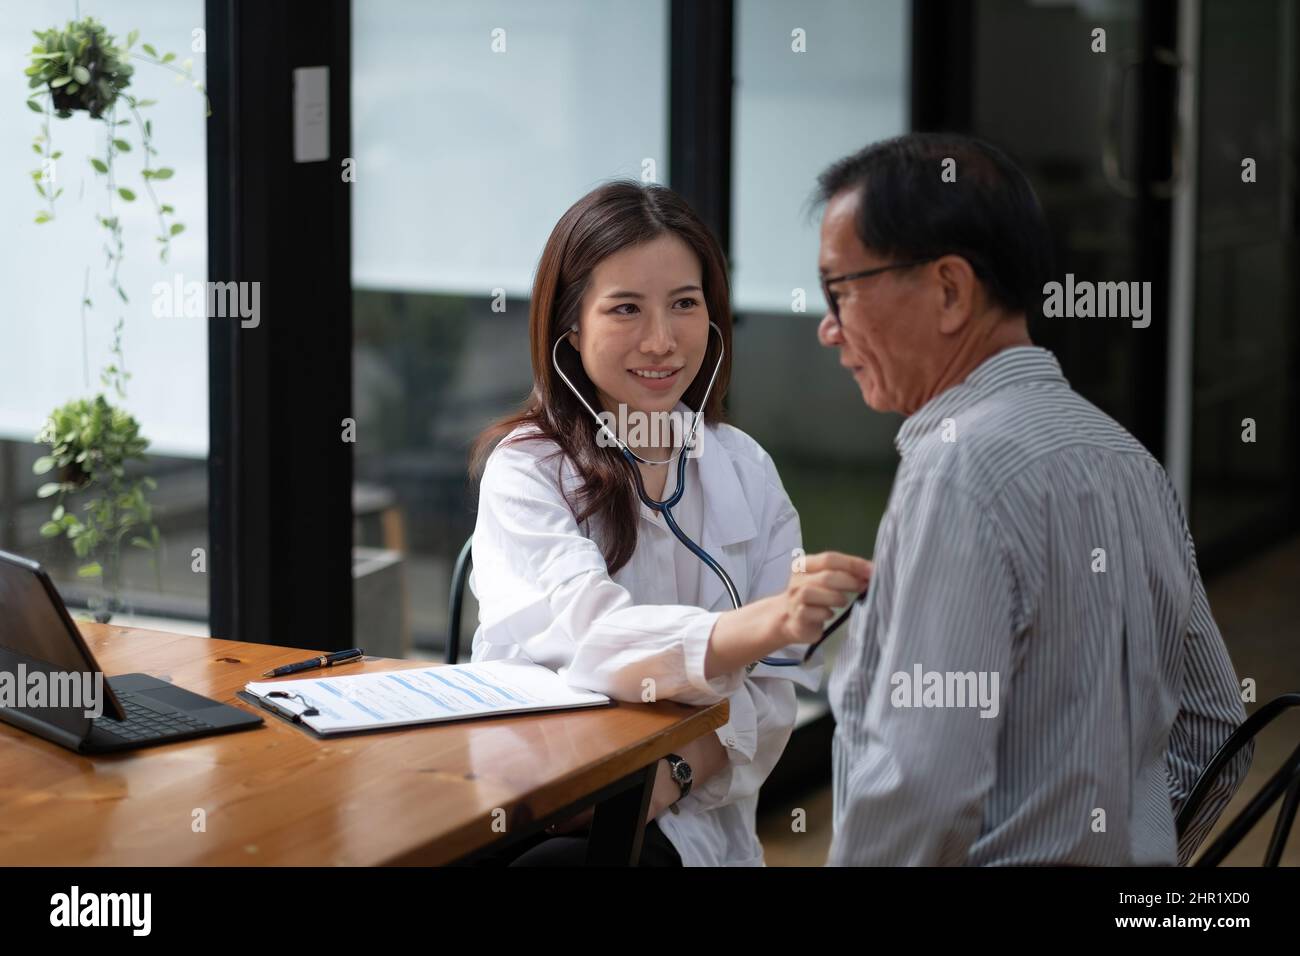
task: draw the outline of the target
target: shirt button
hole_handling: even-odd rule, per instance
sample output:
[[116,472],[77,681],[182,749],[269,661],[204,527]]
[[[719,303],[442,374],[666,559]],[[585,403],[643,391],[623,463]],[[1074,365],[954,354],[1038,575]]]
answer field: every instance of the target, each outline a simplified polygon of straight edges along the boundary
[[725,746],[733,748],[736,746],[736,741],[734,737],[729,736],[725,740]]

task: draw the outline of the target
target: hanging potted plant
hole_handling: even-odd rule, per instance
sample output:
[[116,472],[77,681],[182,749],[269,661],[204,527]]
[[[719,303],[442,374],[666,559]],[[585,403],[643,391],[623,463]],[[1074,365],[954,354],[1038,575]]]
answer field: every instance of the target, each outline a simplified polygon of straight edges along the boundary
[[[158,486],[152,476],[127,477],[127,464],[144,460],[149,441],[141,435],[138,421],[124,410],[111,404],[102,392],[90,399],[75,399],[52,411],[35,439],[50,451],[35,462],[32,470],[40,476],[54,471],[58,480],[41,485],[37,493],[40,498],[57,497],[50,519],[40,527],[42,537],[67,536],[77,558],[84,562],[78,569],[79,577],[100,577],[106,593],[92,598],[91,608],[96,620],[106,624],[121,608],[123,542],[129,537],[129,545],[154,552],[161,543],[147,494]],[[115,363],[108,365],[101,375],[101,384],[114,386],[120,396],[127,372],[120,365],[120,323],[114,345]],[[156,572],[160,574],[155,557],[150,556]]]
[[[44,118],[31,148],[42,158],[42,168],[31,171],[35,189],[45,202],[34,218],[38,225],[55,219],[55,202],[64,190],[56,186],[53,171],[63,153],[53,148],[52,119],[68,120],[80,112],[105,126],[102,151],[87,160],[105,184],[106,208],[95,215],[105,234],[107,283],[122,306],[130,302],[119,276],[125,246],[121,218],[115,213],[115,202],[134,203],[138,193],[123,183],[121,155],[136,152],[132,139],[139,145],[141,183],[157,218],[160,261],[167,262],[172,239],[184,230],[172,206],[159,200],[154,184],[170,179],[174,170],[156,164],[152,122],[143,114],[156,101],[138,98],[130,91],[134,60],[148,62],[178,74],[202,92],[189,60],[178,62],[175,53],[160,54],[147,42],[135,51],[139,31],[132,31],[121,46],[94,17],[86,17],[36,33],[30,57],[27,106]],[[34,440],[49,450],[33,465],[36,474],[56,477],[38,490],[39,498],[56,498],[50,518],[41,527],[42,537],[66,537],[80,562],[79,576],[101,579],[106,594],[91,601],[95,619],[105,624],[121,608],[123,544],[155,552],[150,558],[157,572],[156,552],[161,542],[147,494],[158,486],[151,476],[127,478],[127,466],[144,460],[148,444],[135,417],[108,399],[102,390],[91,398],[72,399],[52,412]],[[123,316],[118,315],[110,363],[101,374],[101,386],[124,400],[127,378],[122,349]],[[82,301],[83,352],[87,351],[85,313],[92,305],[88,271]]]

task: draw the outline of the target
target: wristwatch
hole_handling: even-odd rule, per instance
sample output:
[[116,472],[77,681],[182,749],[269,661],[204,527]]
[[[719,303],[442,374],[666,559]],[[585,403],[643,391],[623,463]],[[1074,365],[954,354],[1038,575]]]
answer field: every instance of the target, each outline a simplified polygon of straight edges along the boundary
[[691,792],[693,780],[693,770],[687,761],[677,754],[668,754],[665,758],[668,762],[670,769],[670,775],[673,781],[677,783],[680,789],[679,800],[670,805],[669,809],[676,814],[680,813],[677,803]]

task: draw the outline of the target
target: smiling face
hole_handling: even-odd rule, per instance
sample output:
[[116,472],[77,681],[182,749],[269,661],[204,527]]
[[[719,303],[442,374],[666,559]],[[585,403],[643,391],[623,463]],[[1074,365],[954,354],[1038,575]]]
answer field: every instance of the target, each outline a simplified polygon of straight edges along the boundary
[[580,309],[579,331],[567,337],[571,345],[579,352],[584,370],[595,386],[602,408],[617,415],[620,404],[647,414],[672,410],[698,374],[708,348],[709,316],[703,292],[701,262],[690,247],[676,235],[668,232],[652,240],[624,248],[602,260],[592,272]]
[[[926,281],[926,265],[833,284],[829,293],[839,301],[840,322],[828,313],[819,325],[818,336],[822,345],[840,350],[840,363],[851,371],[866,404],[877,411],[895,411],[910,414],[923,403],[934,377],[933,360],[942,350],[938,331],[939,313],[933,287]],[[819,266],[824,277],[849,274],[892,264],[889,259],[867,249],[860,240],[855,225],[859,203],[857,190],[845,190],[828,201],[821,226]]]

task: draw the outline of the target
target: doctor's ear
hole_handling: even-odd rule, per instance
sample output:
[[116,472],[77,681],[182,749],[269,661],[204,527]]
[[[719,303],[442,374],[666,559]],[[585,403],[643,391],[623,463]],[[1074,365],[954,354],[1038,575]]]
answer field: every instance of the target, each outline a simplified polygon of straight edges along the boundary
[[565,337],[571,346],[576,350],[578,349],[578,341],[579,329],[576,323],[565,333]]

